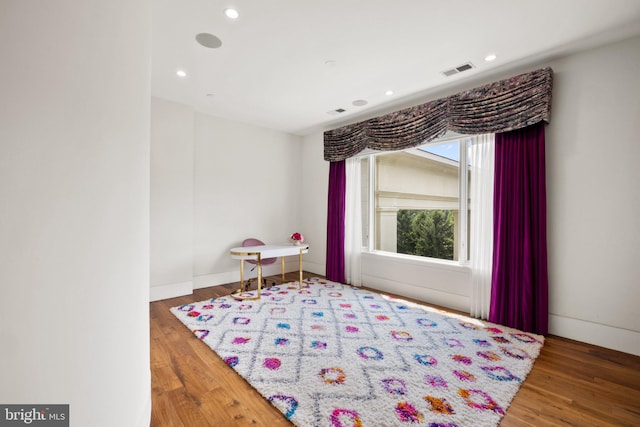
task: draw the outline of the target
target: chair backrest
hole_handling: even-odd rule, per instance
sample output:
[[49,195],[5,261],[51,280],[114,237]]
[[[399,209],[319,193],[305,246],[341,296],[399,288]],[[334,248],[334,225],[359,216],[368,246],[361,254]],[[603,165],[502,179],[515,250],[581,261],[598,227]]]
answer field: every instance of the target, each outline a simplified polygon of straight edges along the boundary
[[264,245],[264,241],[263,243],[261,240],[253,238],[247,238],[249,239],[245,239],[242,243],[243,248],[244,247],[259,246]]
[[[254,238],[247,238],[242,242],[242,246],[244,247],[259,246],[266,244],[265,243],[258,239]],[[266,265],[275,263],[277,259],[278,258],[265,258],[267,259],[262,259],[262,265]],[[257,264],[257,261],[253,260],[247,260],[248,263],[253,264]]]

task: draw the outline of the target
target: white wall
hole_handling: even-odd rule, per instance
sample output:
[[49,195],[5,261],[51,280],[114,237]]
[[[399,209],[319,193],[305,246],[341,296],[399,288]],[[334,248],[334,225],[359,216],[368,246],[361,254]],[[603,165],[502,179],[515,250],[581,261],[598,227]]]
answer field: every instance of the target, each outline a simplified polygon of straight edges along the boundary
[[630,40],[568,57],[553,62],[554,84],[552,119],[547,135],[548,244],[549,248],[550,328],[552,333],[640,355],[640,319],[638,305],[640,298],[640,193],[639,189],[640,129],[640,37]]
[[[300,210],[301,178],[306,172],[300,161],[300,137],[227,120],[197,112],[195,119],[194,222],[194,264],[195,288],[239,281],[239,262],[230,258],[228,249],[241,245],[244,238],[255,237],[267,243],[285,243],[293,232],[301,232],[312,246],[311,252],[315,252],[315,243],[300,226]],[[266,274],[279,273],[280,263],[264,270]],[[291,257],[287,270],[297,270],[297,261]]]
[[[151,123],[151,300],[162,299],[191,293],[193,289],[239,281],[239,262],[231,259],[228,249],[240,245],[245,238],[254,237],[269,243],[286,242],[290,234],[296,231],[301,232],[312,246],[311,253],[315,253],[315,242],[305,232],[300,220],[302,181],[306,172],[300,161],[300,137],[224,119],[193,111],[190,107],[162,99],[152,98]],[[289,257],[286,261],[285,271],[298,270],[297,259]],[[279,263],[264,268],[265,275],[279,274],[281,267]],[[246,266],[247,277],[255,277],[257,273]]]
[[[640,246],[637,240],[640,235],[640,194],[638,190],[640,146],[637,142],[640,130],[640,39],[636,38],[508,72],[503,75],[437,94],[416,103],[424,102],[489,82],[548,65],[554,69],[554,86],[551,123],[547,126],[547,161],[550,333],[640,355],[640,319],[636,305],[640,299]],[[464,267],[448,268],[420,261],[399,261],[394,257],[364,254],[362,264],[364,285],[421,299],[461,310],[469,310],[470,274]],[[328,166],[322,156],[323,134],[319,132],[303,137],[302,156],[306,168],[305,185],[312,182],[303,199],[303,206],[313,206],[317,212],[326,211],[326,191],[317,191],[328,179]],[[306,231],[317,240],[326,240],[326,218],[305,222]],[[316,265],[326,264],[324,254],[315,252],[313,260]]]
[[308,271],[324,276],[326,272],[326,233],[329,163],[323,160],[323,132],[318,132],[304,137],[301,146],[301,162],[304,172],[302,176],[302,192],[300,202],[302,208],[301,223],[304,234],[313,244],[313,250],[304,257],[304,268]]
[[7,404],[70,404],[71,426],[149,426],[151,399],[149,360],[149,132],[150,2],[146,0],[82,1],[54,1],[4,0],[0,9],[0,50],[3,64],[0,68],[0,288],[0,402]]
[[151,167],[150,226],[150,301],[191,293],[193,288],[194,188],[194,112],[192,107],[152,97],[151,103]]

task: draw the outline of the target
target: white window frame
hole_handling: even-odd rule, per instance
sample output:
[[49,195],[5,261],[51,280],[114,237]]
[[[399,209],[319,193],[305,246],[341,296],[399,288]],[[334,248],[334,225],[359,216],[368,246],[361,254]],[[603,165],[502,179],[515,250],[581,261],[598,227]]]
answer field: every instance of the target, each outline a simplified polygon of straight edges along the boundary
[[[368,234],[367,245],[362,249],[365,251],[396,258],[417,259],[433,263],[465,266],[470,265],[469,254],[469,188],[468,184],[469,176],[468,151],[470,140],[470,136],[456,134],[443,137],[423,145],[436,145],[459,141],[459,212],[458,231],[459,235],[458,248],[458,260],[449,260],[390,252],[375,249],[375,242],[377,242],[375,216],[376,196],[375,192],[376,184],[375,180],[376,174],[376,156],[388,154],[391,152],[377,152],[365,155],[368,159],[368,205],[367,209],[368,223]],[[402,151],[408,151],[412,149],[407,149]]]

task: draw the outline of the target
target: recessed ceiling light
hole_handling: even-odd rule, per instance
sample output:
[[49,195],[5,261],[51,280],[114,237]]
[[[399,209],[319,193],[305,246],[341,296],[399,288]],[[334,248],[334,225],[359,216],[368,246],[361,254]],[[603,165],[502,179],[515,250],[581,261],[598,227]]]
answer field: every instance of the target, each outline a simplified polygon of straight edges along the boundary
[[361,99],[357,100],[354,100],[352,103],[352,105],[357,106],[363,106],[368,104],[368,101]]
[[390,96],[391,94],[392,96],[394,92],[391,90],[387,90],[385,93],[385,95]]
[[177,76],[183,78],[187,76],[187,75],[186,71],[182,70],[177,70],[176,73]]
[[490,54],[485,57],[485,61],[488,62],[495,60],[498,57],[494,54]]
[[239,17],[239,13],[236,9],[230,8],[228,8],[224,10],[224,12],[227,17],[231,19],[236,19]]

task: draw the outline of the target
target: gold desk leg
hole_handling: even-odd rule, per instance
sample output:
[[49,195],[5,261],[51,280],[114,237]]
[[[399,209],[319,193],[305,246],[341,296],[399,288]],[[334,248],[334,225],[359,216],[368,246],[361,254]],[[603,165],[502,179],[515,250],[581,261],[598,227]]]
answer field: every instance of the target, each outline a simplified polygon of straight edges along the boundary
[[262,280],[261,259],[260,254],[258,254],[258,282],[257,297],[246,297],[242,295],[247,291],[247,287],[244,280],[244,259],[240,259],[240,276],[241,280],[240,289],[232,292],[231,297],[237,300],[256,300],[260,298],[260,293]]
[[282,283],[284,283],[285,279],[285,260],[284,256],[282,257],[281,258],[281,269],[282,279]]
[[300,248],[299,259],[299,290],[302,290],[303,275],[302,268],[302,260],[303,250],[304,249]]
[[260,294],[262,281],[262,270],[261,259],[261,255],[259,252],[257,256],[258,274],[258,279],[257,292],[257,296],[256,300],[260,298]]

